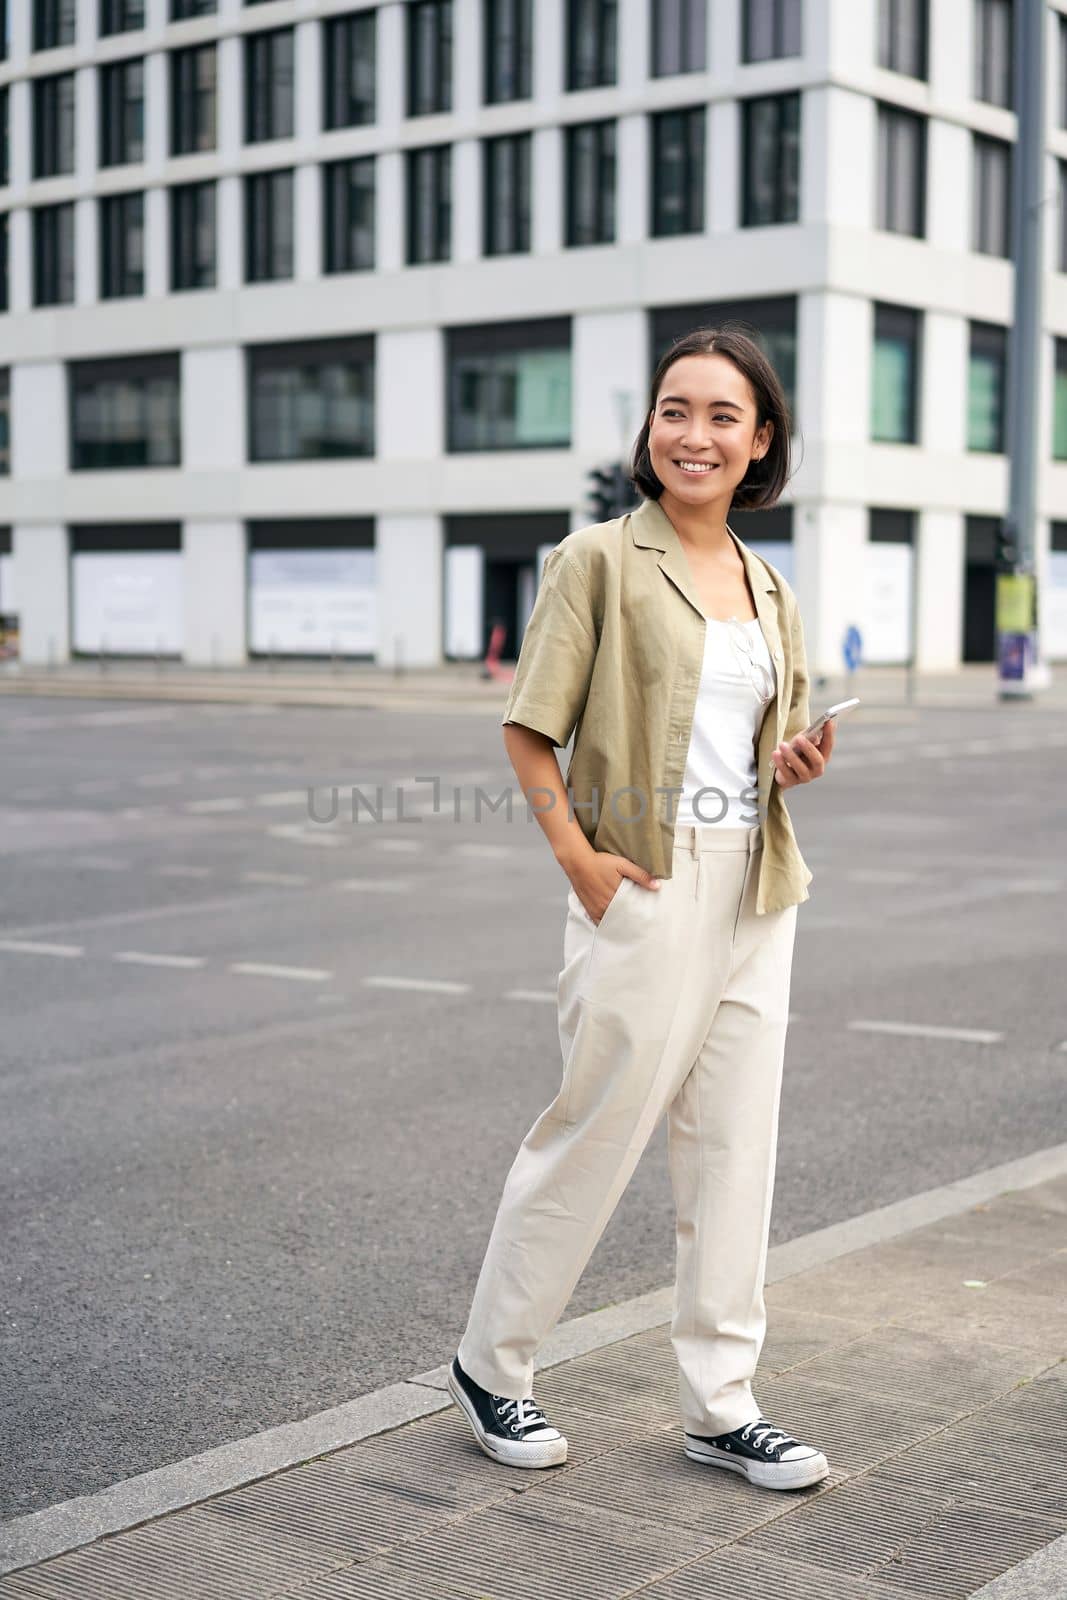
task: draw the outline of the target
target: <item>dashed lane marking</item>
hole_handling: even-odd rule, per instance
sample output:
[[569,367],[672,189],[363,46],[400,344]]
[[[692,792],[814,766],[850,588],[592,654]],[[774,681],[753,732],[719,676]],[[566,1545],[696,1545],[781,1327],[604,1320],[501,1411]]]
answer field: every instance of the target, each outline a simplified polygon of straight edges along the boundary
[[207,960],[203,957],[130,951],[115,953],[112,959],[121,963],[150,965],[148,966],[188,969],[203,967]]
[[42,955],[65,958],[75,958],[84,955],[84,946],[17,940],[0,940],[0,949],[9,952]]
[[467,993],[472,987],[468,984],[450,981],[383,976],[363,978],[364,985],[376,987],[456,994]]
[[995,1043],[1003,1040],[1004,1035],[997,1031],[901,1022],[859,1020],[847,1023],[849,1030],[910,1036],[957,1040],[962,1042]]
[[334,975],[332,971],[252,962],[241,963],[231,963],[228,970],[236,974],[244,975],[283,978],[297,981],[314,982],[330,981]]

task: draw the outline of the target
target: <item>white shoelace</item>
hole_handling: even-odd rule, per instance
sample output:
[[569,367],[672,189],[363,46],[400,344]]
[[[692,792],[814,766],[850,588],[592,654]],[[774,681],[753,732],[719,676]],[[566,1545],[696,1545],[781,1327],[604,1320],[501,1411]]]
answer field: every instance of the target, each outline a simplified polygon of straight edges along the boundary
[[504,1420],[524,1431],[535,1425],[544,1423],[545,1419],[541,1411],[530,1398],[515,1400],[494,1395],[495,1400],[504,1401],[499,1409]]
[[751,1437],[757,1448],[774,1449],[786,1443],[799,1443],[783,1429],[772,1426],[766,1419],[761,1418],[742,1429],[742,1438]]

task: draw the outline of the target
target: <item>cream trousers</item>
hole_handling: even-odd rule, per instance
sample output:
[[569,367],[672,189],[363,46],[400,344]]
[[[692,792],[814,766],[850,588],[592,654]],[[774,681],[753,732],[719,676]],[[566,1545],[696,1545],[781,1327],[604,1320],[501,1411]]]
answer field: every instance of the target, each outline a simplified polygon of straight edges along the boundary
[[518,1399],[532,1395],[534,1356],[561,1315],[660,1118],[667,1113],[669,1166],[676,1210],[676,1281],[671,1337],[679,1368],[679,1400],[683,1427],[699,1434],[731,1431],[761,1414],[751,1388],[765,1333],[764,1284],[797,907],[756,916],[756,885],[762,842],[760,827],[677,826],[671,876],[654,891],[624,877],[598,925],[588,916],[573,889],[569,891],[562,970],[557,985],[559,1033],[564,1062],[560,1091],[526,1134],[507,1177],[458,1352],[463,1369],[490,1392]]

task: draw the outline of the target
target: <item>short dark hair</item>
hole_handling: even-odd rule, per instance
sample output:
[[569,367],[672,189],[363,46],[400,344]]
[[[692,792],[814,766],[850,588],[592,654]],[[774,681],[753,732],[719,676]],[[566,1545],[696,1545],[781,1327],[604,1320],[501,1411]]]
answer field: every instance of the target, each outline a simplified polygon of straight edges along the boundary
[[666,372],[677,359],[694,354],[718,353],[728,358],[749,381],[757,404],[757,429],[770,420],[774,425],[770,446],[761,460],[750,463],[732,498],[731,509],[746,510],[767,509],[776,503],[790,475],[791,415],[781,382],[773,366],[756,341],[745,329],[752,326],[734,318],[719,325],[702,326],[679,338],[661,356],[652,379],[650,397],[643,424],[633,448],[628,474],[631,482],[647,499],[659,499],[664,487],[653,469],[649,449],[650,419]]

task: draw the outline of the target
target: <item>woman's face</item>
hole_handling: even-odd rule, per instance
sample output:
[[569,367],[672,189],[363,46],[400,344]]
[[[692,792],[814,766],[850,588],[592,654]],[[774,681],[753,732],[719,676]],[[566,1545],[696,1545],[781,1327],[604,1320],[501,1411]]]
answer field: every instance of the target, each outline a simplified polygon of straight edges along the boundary
[[770,421],[758,430],[756,400],[748,380],[726,356],[713,352],[680,357],[665,372],[650,419],[649,450],[653,469],[667,493],[683,505],[696,508],[722,502],[728,507],[752,460],[767,454],[774,426]]

